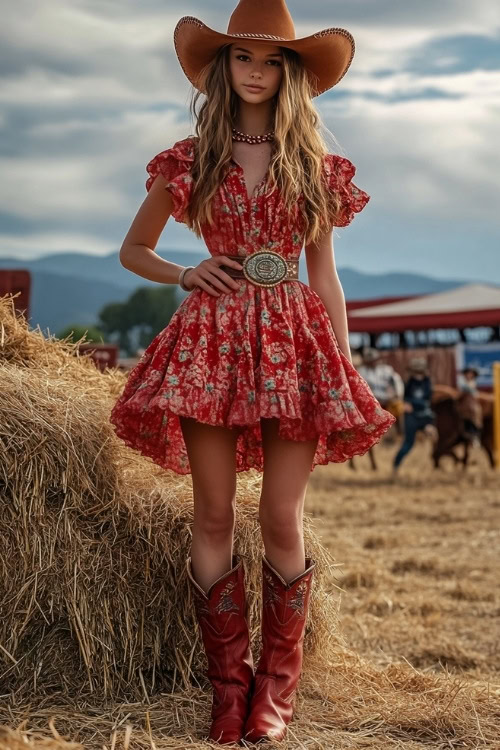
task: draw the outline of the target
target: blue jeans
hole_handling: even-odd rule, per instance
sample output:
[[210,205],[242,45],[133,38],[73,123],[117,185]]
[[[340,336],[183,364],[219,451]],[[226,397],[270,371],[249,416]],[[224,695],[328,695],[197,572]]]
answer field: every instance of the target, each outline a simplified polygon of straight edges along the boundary
[[417,431],[425,428],[429,424],[433,424],[435,419],[431,416],[417,416],[412,412],[405,412],[404,417],[404,440],[399,450],[394,459],[393,466],[397,468],[404,458],[411,450],[414,444]]

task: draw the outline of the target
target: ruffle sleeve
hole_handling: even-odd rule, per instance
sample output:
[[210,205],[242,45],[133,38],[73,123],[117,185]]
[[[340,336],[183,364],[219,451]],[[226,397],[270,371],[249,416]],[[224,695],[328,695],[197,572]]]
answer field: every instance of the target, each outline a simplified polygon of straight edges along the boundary
[[184,219],[184,215],[191,196],[193,184],[191,169],[195,154],[195,146],[191,137],[175,142],[172,147],[159,153],[147,164],[146,169],[149,175],[145,185],[148,192],[159,173],[166,179],[167,183],[165,187],[172,195],[174,206],[172,213],[175,220],[182,223]]
[[351,223],[355,213],[359,213],[363,209],[370,199],[369,195],[353,183],[352,179],[356,172],[356,168],[350,160],[337,154],[327,154],[325,157],[325,168],[327,183],[329,189],[339,194],[340,200],[340,206],[339,211],[333,220],[333,226],[341,227],[346,226]]

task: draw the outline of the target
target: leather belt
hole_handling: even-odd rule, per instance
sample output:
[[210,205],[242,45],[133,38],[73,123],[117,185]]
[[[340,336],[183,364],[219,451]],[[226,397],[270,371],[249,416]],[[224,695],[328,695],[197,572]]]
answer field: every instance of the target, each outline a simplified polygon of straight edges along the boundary
[[287,260],[274,251],[264,250],[255,252],[245,257],[239,256],[226,256],[229,258],[238,262],[243,265],[243,269],[241,270],[229,266],[221,265],[220,267],[229,275],[234,278],[244,278],[257,285],[265,287],[270,287],[275,286],[282,281],[295,280],[299,280],[298,269],[299,264],[298,260]]

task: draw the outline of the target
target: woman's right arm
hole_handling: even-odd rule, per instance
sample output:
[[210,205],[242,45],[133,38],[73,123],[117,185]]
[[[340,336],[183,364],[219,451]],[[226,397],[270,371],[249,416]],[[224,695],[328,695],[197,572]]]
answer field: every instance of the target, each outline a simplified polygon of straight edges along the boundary
[[121,246],[119,254],[119,258],[122,265],[129,270],[151,281],[169,284],[177,284],[180,273],[184,267],[161,258],[155,251],[159,239],[174,206],[171,194],[165,189],[166,181],[162,175],[158,175],[154,181],[147,195],[139,209]]
[[[156,177],[134,219],[120,249],[119,256],[121,264],[126,268],[144,278],[164,284],[178,284],[180,272],[186,267],[162,259],[155,251],[158,241],[174,207],[173,199],[169,191],[165,189],[167,181],[161,174]],[[214,296],[219,296],[220,292],[225,293],[238,288],[239,283],[218,267],[222,264],[242,269],[242,265],[226,257],[219,256],[208,258],[185,273],[184,284],[191,289],[198,286]]]

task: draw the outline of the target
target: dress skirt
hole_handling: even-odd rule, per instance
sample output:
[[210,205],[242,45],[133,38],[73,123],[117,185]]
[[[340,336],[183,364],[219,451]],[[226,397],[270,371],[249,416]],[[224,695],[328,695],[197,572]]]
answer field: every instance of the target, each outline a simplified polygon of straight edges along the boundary
[[267,289],[240,278],[240,289],[214,297],[197,286],[181,303],[167,325],[151,342],[140,360],[130,372],[122,393],[112,408],[110,419],[116,433],[127,445],[153,460],[157,465],[180,474],[190,474],[191,469],[179,419],[182,415],[207,424],[237,429],[236,472],[264,469],[260,418],[279,418],[279,438],[300,441],[319,439],[310,470],[318,464],[343,462],[354,456],[366,453],[397,420],[392,414],[383,409],[366,382],[339,348],[331,322],[321,298],[308,285],[296,280],[285,281]]

